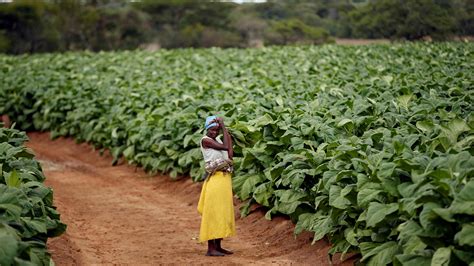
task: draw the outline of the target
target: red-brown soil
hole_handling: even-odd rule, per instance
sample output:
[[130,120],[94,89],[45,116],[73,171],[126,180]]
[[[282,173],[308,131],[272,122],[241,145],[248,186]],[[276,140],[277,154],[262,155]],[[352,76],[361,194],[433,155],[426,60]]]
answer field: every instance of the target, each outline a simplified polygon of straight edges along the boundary
[[[204,257],[207,246],[197,242],[200,218],[196,210],[201,184],[192,182],[188,177],[174,182],[168,176],[149,175],[133,166],[123,163],[117,166],[111,166],[112,158],[108,155],[101,156],[87,144],[77,144],[71,139],[62,138],[52,141],[47,133],[29,133],[30,141],[27,145],[33,150],[41,164],[47,177],[46,184],[54,189],[54,202],[61,214],[61,218],[68,226],[66,233],[61,236],[48,240],[48,247],[57,265],[125,264],[232,264],[329,265],[327,254],[330,245],[323,240],[310,245],[312,235],[305,232],[295,239],[293,233],[294,225],[287,219],[280,216],[270,221],[263,219],[263,213],[257,210],[244,218],[240,218],[238,212],[240,202],[235,200],[237,236],[223,240],[223,246],[234,251],[233,255],[222,257]],[[334,263],[340,265],[353,265],[353,259],[342,263]]]

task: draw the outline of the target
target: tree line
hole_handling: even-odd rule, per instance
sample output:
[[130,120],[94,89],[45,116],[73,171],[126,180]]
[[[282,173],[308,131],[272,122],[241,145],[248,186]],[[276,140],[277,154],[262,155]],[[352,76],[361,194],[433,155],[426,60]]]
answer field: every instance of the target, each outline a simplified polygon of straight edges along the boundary
[[347,38],[386,38],[396,40],[415,40],[428,37],[437,40],[448,40],[456,36],[474,35],[474,5],[472,0],[290,0],[283,1],[269,0],[264,3],[254,3],[238,4],[226,1],[170,0],[16,0],[0,4],[0,52],[13,54],[78,50],[89,50],[93,51],[131,49],[154,46],[165,48],[198,47],[255,47],[267,45],[316,44],[332,42],[334,37]]

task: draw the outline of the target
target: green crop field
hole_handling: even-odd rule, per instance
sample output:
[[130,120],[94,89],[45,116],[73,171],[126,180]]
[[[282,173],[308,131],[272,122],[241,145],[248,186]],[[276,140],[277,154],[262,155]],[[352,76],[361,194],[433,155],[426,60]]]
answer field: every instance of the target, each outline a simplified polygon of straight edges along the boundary
[[189,175],[198,182],[203,171],[199,142],[203,132],[204,118],[212,113],[223,116],[234,138],[236,171],[233,182],[235,194],[247,203],[241,210],[244,216],[251,205],[257,203],[267,208],[266,218],[281,214],[288,215],[296,224],[296,233],[307,230],[315,233],[314,241],[327,237],[332,243],[331,253],[361,252],[363,263],[378,265],[393,263],[397,265],[457,265],[474,263],[474,45],[470,43],[448,43],[428,44],[403,44],[341,47],[332,45],[300,47],[272,47],[260,49],[201,49],[163,50],[155,53],[143,52],[73,53],[12,56],[0,56],[0,114],[8,114],[22,130],[52,131],[52,136],[71,136],[101,149],[109,149],[117,162],[123,155],[129,163],[139,165],[148,171],[168,173],[172,178]]

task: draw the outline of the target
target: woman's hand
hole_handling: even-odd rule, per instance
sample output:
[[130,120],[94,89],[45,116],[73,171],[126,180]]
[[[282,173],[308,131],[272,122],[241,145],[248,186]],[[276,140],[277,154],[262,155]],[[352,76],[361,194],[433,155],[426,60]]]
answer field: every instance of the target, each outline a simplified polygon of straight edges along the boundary
[[224,126],[224,122],[222,117],[218,117],[217,116],[216,121],[222,128]]

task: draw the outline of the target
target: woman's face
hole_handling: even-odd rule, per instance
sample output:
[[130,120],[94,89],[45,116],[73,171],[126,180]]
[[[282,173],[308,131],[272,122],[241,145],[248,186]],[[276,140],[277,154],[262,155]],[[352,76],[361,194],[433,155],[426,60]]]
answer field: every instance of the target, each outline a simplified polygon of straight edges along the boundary
[[207,134],[207,136],[213,139],[214,139],[218,136],[219,132],[219,126],[215,126],[213,127],[208,129]]

